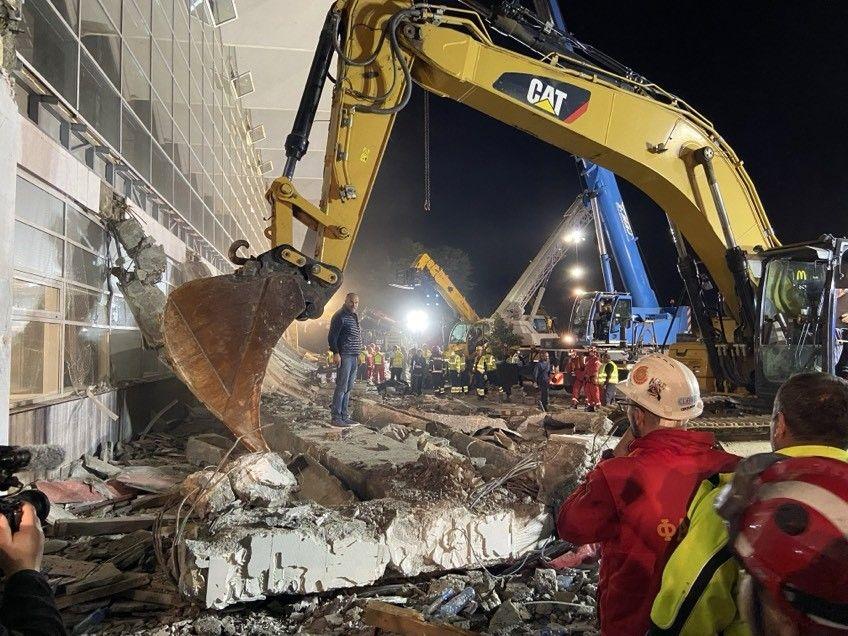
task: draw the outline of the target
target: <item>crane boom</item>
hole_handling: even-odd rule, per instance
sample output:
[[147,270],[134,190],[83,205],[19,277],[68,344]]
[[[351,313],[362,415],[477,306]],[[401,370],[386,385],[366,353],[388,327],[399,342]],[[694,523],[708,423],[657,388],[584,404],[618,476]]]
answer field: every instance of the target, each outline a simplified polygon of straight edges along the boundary
[[[421,253],[414,260],[409,268],[412,273],[425,272],[429,275],[436,290],[439,294],[463,322],[471,324],[479,322],[480,318],[465,297],[454,284],[447,273],[436,262],[428,253]],[[413,287],[414,283],[410,285],[404,284],[398,286],[405,287]]]
[[571,245],[568,238],[582,232],[592,221],[592,210],[584,205],[582,197],[578,197],[569,207],[558,224],[530,263],[496,309],[493,315],[499,315],[505,319],[517,319],[523,316],[527,306],[534,298],[539,290],[545,286],[554,268],[568,252]]

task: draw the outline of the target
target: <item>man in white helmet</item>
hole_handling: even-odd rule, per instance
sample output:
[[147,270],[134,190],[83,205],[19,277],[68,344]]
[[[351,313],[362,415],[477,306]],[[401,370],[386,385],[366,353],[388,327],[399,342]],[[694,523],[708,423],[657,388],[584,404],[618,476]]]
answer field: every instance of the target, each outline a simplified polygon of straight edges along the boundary
[[558,515],[557,528],[561,538],[577,545],[600,543],[602,556],[598,594],[598,607],[602,634],[645,634],[649,628],[651,606],[660,586],[662,573],[680,523],[685,516],[690,497],[702,480],[716,473],[733,470],[739,458],[718,449],[713,434],[686,430],[687,421],[701,414],[703,406],[696,378],[682,363],[659,353],[640,358],[627,379],[617,385],[626,406],[630,426],[613,453],[603,459],[563,504]]

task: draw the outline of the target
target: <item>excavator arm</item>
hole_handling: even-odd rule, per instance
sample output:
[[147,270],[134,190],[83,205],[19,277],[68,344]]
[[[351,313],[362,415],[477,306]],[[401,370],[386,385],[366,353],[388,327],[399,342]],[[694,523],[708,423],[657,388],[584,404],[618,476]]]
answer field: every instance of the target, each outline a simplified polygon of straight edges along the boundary
[[[677,98],[649,82],[595,66],[578,57],[551,49],[537,59],[495,45],[479,13],[401,0],[337,0],[327,16],[293,132],[288,138],[286,170],[267,191],[273,217],[266,233],[273,248],[254,259],[234,258],[242,267],[233,274],[188,283],[171,294],[164,317],[166,349],[178,374],[204,403],[253,448],[264,445],[259,427],[259,392],[270,350],[291,320],[319,316],[327,299],[339,288],[396,115],[409,100],[413,81],[432,93],[458,101],[562,149],[589,159],[628,180],[650,196],[665,212],[707,268],[728,303],[729,314],[743,322],[753,320],[753,294],[745,258],[757,246],[770,249],[778,244],[754,187],[740,161],[707,120]],[[312,121],[333,53],[337,58],[322,198],[317,207],[301,196],[292,180],[297,161],[305,153]],[[293,245],[293,218],[313,229],[314,245],[302,250]],[[491,180],[510,180],[490,159]]]

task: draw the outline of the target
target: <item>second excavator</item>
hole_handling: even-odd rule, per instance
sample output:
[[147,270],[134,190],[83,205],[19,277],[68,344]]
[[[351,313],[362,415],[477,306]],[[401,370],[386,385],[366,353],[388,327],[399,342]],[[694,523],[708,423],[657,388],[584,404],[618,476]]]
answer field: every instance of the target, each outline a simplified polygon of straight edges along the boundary
[[[781,246],[743,164],[706,118],[675,96],[586,45],[536,19],[516,3],[496,3],[497,10],[475,0],[473,10],[412,3],[407,0],[337,0],[326,17],[292,132],[286,139],[286,167],[267,192],[272,221],[266,232],[272,248],[255,257],[243,257],[231,249],[235,273],[189,282],[170,294],[164,316],[165,347],[175,370],[195,394],[252,449],[265,448],[259,422],[260,388],[271,350],[291,321],[319,317],[327,300],[339,289],[395,118],[410,100],[413,82],[432,93],[455,100],[608,169],[640,188],[666,212],[679,257],[678,265],[713,372],[729,383],[768,395],[793,372],[810,369],[834,370],[841,344],[836,327],[835,287],[844,287],[842,273],[848,241],[827,235],[812,242]],[[298,160],[305,154],[318,103],[335,54],[337,61],[321,203],[317,207],[299,194],[292,180]],[[703,268],[713,280],[736,327],[733,333],[716,330],[702,299]],[[495,44],[488,28],[508,34],[534,51],[526,56]],[[312,230],[309,248],[292,244],[295,219]],[[508,227],[504,227],[504,249],[509,249]]]

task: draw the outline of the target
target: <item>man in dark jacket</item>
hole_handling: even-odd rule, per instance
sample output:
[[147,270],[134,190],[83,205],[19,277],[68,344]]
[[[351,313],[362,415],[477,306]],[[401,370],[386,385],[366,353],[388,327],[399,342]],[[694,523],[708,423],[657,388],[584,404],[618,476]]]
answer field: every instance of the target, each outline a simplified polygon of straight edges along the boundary
[[612,456],[600,462],[565,502],[559,512],[557,526],[560,538],[578,545],[600,543],[602,557],[598,590],[598,607],[602,634],[617,635],[645,634],[649,628],[652,603],[660,587],[662,573],[693,493],[703,480],[716,473],[732,471],[739,458],[717,449],[713,434],[684,430],[688,420],[701,414],[703,407],[696,378],[692,372],[680,362],[660,354],[652,354],[637,361],[628,379],[617,386],[625,398],[630,426]]
[[412,386],[412,392],[416,395],[420,396],[423,392],[424,376],[427,364],[426,360],[421,349],[415,349],[412,357],[410,361],[410,374]]
[[337,367],[336,382],[332,405],[331,418],[331,426],[347,428],[359,425],[352,420],[348,411],[350,394],[355,382],[359,355],[362,348],[362,340],[360,327],[356,311],[359,303],[359,296],[354,293],[348,293],[345,299],[344,305],[333,315],[328,335],[328,346],[333,355],[334,362]]
[[539,404],[543,411],[547,411],[549,403],[549,388],[551,368],[548,351],[542,351],[534,369],[534,380],[538,387],[540,392]]
[[19,531],[13,534],[5,517],[0,514],[0,566],[5,576],[2,603],[0,607],[0,636],[12,633],[30,636],[60,636],[68,634],[56,606],[52,591],[46,579],[39,571],[43,554],[44,537],[39,520],[33,506],[27,503],[23,507]]

